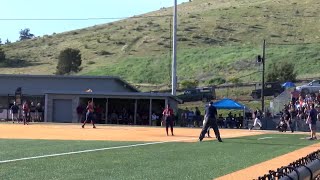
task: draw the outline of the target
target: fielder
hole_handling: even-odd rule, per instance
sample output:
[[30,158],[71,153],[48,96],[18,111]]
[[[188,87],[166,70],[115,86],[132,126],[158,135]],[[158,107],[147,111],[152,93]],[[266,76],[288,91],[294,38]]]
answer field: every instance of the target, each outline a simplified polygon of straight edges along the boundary
[[248,129],[251,130],[258,125],[259,125],[260,129],[262,129],[262,124],[260,118],[260,113],[258,109],[254,112],[254,118],[255,116],[254,122],[251,128]]

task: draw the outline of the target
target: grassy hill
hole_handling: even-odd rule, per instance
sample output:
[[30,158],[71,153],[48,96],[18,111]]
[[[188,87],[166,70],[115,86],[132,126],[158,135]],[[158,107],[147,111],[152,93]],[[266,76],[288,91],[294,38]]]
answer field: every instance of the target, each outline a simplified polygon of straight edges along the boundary
[[[260,74],[254,74],[250,76],[245,76],[260,69],[255,62],[256,55],[261,54],[262,39],[267,39],[267,64],[276,61],[290,61],[295,63],[299,78],[312,77],[319,77],[320,53],[320,0],[314,0],[193,0],[193,2],[184,3],[178,6],[178,80],[193,79],[199,80],[202,84],[206,84],[215,77],[221,77],[227,80],[244,76],[243,81],[252,81],[260,78]],[[119,21],[64,33],[49,35],[4,46],[9,62],[0,64],[1,73],[53,74],[56,68],[58,55],[61,50],[68,47],[81,49],[83,61],[82,66],[83,70],[77,74],[96,75],[117,75],[132,83],[163,84],[170,84],[171,68],[171,16],[172,8],[163,8],[158,11]]]

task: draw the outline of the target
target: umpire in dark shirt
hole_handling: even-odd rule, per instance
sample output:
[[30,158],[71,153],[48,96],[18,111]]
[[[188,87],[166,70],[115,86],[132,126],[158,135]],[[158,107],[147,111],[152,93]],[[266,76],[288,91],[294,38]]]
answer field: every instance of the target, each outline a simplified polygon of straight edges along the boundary
[[220,136],[220,134],[217,123],[217,118],[216,120],[217,114],[217,109],[213,106],[213,102],[210,102],[208,107],[206,108],[205,113],[205,124],[203,126],[199,139],[199,141],[202,141],[206,134],[209,127],[213,129],[217,139],[218,139],[219,142],[222,142],[222,140]]

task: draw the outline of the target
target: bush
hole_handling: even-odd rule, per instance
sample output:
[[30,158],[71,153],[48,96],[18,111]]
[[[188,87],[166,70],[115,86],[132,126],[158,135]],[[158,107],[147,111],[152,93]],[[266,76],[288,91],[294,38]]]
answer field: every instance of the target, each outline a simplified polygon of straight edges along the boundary
[[6,60],[6,56],[4,51],[0,48],[0,62],[4,62]]
[[81,57],[80,50],[77,49],[67,48],[66,49],[61,51],[58,58],[59,59],[57,67],[56,74],[61,75],[68,74],[72,72],[76,72],[80,71],[81,61],[82,63]]
[[273,63],[269,65],[268,70],[267,76],[266,78],[267,82],[275,82],[279,81],[280,82],[284,82],[289,81],[294,82],[296,81],[297,73],[295,72],[295,68],[293,63],[290,63],[286,61],[282,61],[284,62],[276,62],[278,63],[273,62]]
[[185,89],[186,88],[194,88],[198,86],[199,85],[199,81],[197,80],[182,80],[180,84],[181,88]]
[[89,61],[88,60],[87,65],[91,65],[96,63],[93,61]]
[[228,80],[230,83],[237,84],[241,83],[241,80],[238,78],[231,78]]
[[105,56],[111,55],[113,54],[107,51],[103,50],[97,53],[100,55],[104,55]]
[[218,85],[226,83],[226,80],[225,79],[220,77],[215,77],[217,78],[210,79],[208,82],[209,85]]

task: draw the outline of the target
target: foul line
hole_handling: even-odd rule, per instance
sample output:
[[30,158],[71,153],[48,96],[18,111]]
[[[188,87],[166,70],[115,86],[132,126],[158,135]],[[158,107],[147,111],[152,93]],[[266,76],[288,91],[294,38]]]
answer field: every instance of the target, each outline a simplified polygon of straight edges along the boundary
[[53,154],[37,156],[21,158],[16,159],[6,160],[0,161],[0,164],[12,162],[27,160],[44,158],[49,157],[54,157],[68,155],[85,153],[90,152],[102,151],[107,150],[117,149],[134,147],[150,145],[167,143],[172,142],[177,142],[181,141],[197,139],[198,138],[190,138],[188,139],[183,139],[168,141],[154,142],[137,144],[121,146],[110,147],[104,148],[95,149],[78,151],[62,153]]
[[258,140],[268,139],[275,138],[273,137],[261,137],[263,138],[258,138]]

